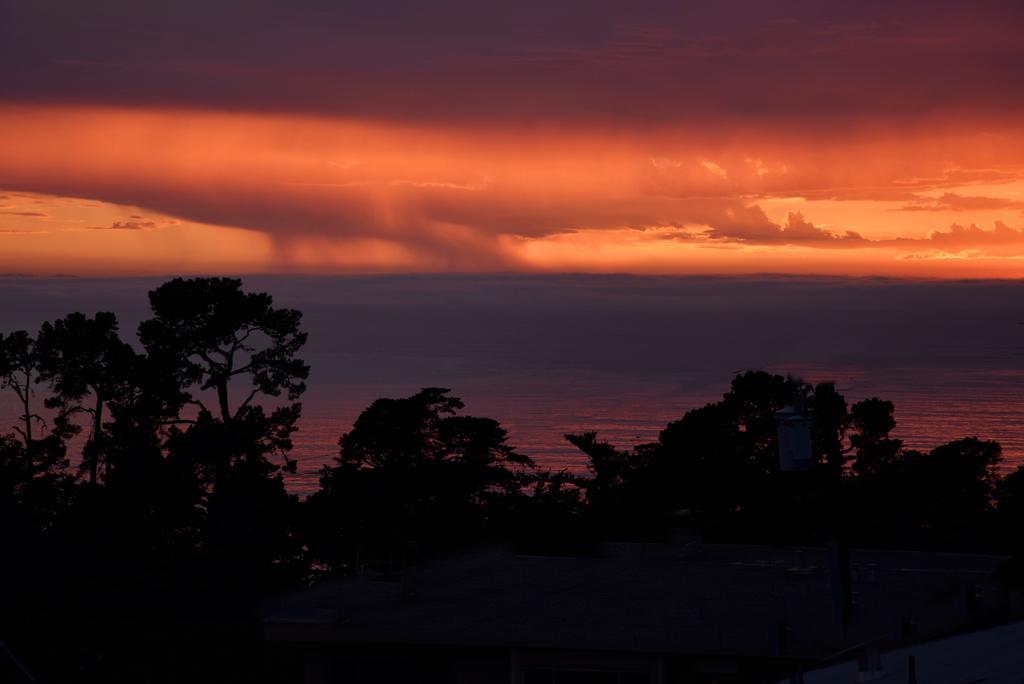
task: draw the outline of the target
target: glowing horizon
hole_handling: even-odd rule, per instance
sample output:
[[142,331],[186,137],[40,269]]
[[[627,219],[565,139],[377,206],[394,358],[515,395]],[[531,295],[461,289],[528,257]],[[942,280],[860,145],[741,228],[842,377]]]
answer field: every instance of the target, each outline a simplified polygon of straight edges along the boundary
[[[76,33],[77,23],[26,7],[9,10],[8,46],[20,66],[0,80],[0,272],[110,274],[217,272],[471,272],[790,273],[935,277],[1024,277],[1024,126],[1013,114],[1022,102],[1013,67],[1024,55],[1011,27],[1020,10],[1000,1],[969,11],[952,3],[921,17],[910,3],[847,10],[796,3],[784,12],[737,0],[749,21],[736,23],[728,10],[709,10],[697,18],[652,4],[627,13],[609,3],[592,4],[590,15],[551,16],[531,6],[508,11],[507,28],[473,17],[452,25],[459,3],[438,6],[420,29],[359,9],[310,15],[269,5],[248,18],[232,54],[192,26],[202,7],[186,2],[171,16],[125,6],[119,19],[165,46],[189,47],[193,56],[175,60],[134,34],[100,49]],[[235,35],[242,17],[204,16],[209,28]],[[99,35],[115,35],[117,25],[84,8]],[[289,19],[298,33],[282,33],[269,19]]]

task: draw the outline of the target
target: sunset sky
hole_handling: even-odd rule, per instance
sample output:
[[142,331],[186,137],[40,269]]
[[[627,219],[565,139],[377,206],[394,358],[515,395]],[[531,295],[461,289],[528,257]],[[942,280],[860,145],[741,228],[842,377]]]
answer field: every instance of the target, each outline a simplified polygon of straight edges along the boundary
[[0,272],[42,274],[458,272],[796,273],[960,277],[1024,277],[1024,5],[1020,2],[857,2],[729,0],[715,3],[594,0],[490,3],[470,0],[278,1],[0,0]]

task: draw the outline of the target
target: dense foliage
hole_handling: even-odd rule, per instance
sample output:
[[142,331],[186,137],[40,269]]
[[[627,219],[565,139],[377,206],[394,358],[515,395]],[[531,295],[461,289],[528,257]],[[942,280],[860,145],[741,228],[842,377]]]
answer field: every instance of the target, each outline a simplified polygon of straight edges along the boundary
[[[546,472],[510,445],[506,432],[496,420],[465,415],[463,403],[447,389],[427,388],[407,398],[376,400],[341,438],[336,460],[322,470],[319,489],[302,501],[285,484],[296,463],[289,457],[309,368],[298,356],[305,341],[299,311],[275,308],[269,294],[244,292],[238,279],[173,279],[149,294],[154,316],[140,325],[137,345],[122,340],[114,313],[74,314],[44,324],[35,336],[24,330],[0,335],[0,387],[17,403],[19,420],[0,440],[0,524],[5,552],[0,568],[0,639],[47,681],[253,681],[260,671],[238,667],[259,660],[238,655],[258,641],[252,609],[259,597],[334,575],[402,567],[427,554],[500,539],[533,553],[599,553],[601,539],[660,539],[682,526],[713,539],[773,543],[820,544],[840,537],[853,544],[1013,551],[1024,517],[1024,469],[1002,475],[1000,445],[970,436],[920,453],[894,439],[894,406],[875,397],[849,405],[835,387],[755,371],[737,375],[721,400],[693,410],[666,426],[656,442],[621,449],[592,432],[565,435],[586,457],[588,473]],[[814,466],[805,472],[780,472],[775,413],[796,400],[813,414]]]

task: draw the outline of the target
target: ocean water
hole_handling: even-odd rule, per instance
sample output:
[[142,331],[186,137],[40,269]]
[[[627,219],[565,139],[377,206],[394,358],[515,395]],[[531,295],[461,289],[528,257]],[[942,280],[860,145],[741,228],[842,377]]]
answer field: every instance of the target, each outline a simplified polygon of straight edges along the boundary
[[[508,429],[512,443],[545,467],[581,471],[586,465],[562,436],[567,432],[594,430],[623,447],[655,439],[666,423],[722,395],[735,372],[754,368],[792,374],[811,382],[834,380],[850,402],[877,395],[896,404],[897,435],[918,449],[970,434],[1002,443],[1008,469],[1024,463],[1024,283],[1017,281],[921,281],[803,277],[654,277],[571,275],[419,276],[340,277],[286,276],[245,277],[246,287],[273,293],[277,304],[301,309],[310,338],[304,355],[313,367],[295,448],[300,468],[290,485],[301,493],[316,487],[317,472],[337,454],[337,442],[361,410],[379,396],[406,396],[425,386],[447,387],[466,402],[466,412],[497,418]],[[162,279],[104,279],[0,277],[0,330],[29,329],[71,310],[118,312],[127,339],[146,314],[146,292]],[[0,430],[14,421],[13,403],[0,397]]]

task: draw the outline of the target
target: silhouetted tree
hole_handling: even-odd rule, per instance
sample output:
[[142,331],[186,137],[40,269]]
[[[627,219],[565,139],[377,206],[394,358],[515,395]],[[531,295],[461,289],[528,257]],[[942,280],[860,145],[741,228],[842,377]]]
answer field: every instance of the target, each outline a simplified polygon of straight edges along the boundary
[[816,460],[831,473],[837,476],[843,473],[845,459],[844,438],[849,422],[849,414],[846,400],[837,390],[834,383],[818,383],[814,388],[810,401],[810,407],[813,411],[814,418],[813,427],[813,440]]
[[[806,396],[811,389],[798,380],[755,370],[737,375],[720,401],[690,411],[661,431],[657,443],[642,445],[626,452],[598,440],[593,432],[567,436],[568,440],[587,455],[594,478],[580,482],[586,491],[590,514],[599,516],[608,529],[616,528],[612,521],[619,521],[619,533],[654,529],[656,519],[663,525],[679,513],[692,513],[691,520],[713,526],[750,508],[765,491],[771,475],[779,470],[775,412],[792,403],[797,395]],[[834,398],[821,391],[824,409],[837,413]]]
[[592,495],[615,488],[630,480],[648,465],[645,460],[633,452],[619,450],[609,443],[598,439],[596,431],[576,434],[566,434],[564,438],[588,457],[588,466],[594,477],[586,484]]
[[62,442],[49,436],[31,441],[31,448],[12,434],[0,435],[0,591],[0,632],[7,643],[20,649],[34,650],[45,645],[45,632],[32,627],[54,602],[54,598],[65,595],[66,578],[70,568],[62,564],[64,559],[57,527],[68,514],[70,500],[73,493],[73,481],[67,474]]
[[1008,530],[1014,530],[1018,535],[1020,530],[1024,528],[1024,466],[1019,466],[1000,480],[996,486],[995,499],[1000,516],[1005,520],[1004,528]]
[[1001,446],[996,442],[969,437],[950,442],[935,448],[926,454],[918,452],[907,452],[904,457],[907,486],[903,493],[912,527],[929,529],[939,536],[961,533],[977,528],[982,516],[992,510],[998,485],[998,467],[1002,459]]
[[669,513],[675,501],[665,487],[668,483],[653,466],[652,459],[654,452],[652,445],[641,445],[631,450],[620,450],[608,442],[598,439],[596,431],[577,434],[566,434],[565,438],[587,457],[591,478],[577,478],[576,485],[586,493],[586,512],[600,533],[617,537],[648,537],[663,531]]
[[338,462],[341,467],[360,470],[365,469],[405,468],[443,462],[458,465],[469,479],[464,483],[475,497],[492,487],[507,488],[519,483],[508,465],[528,466],[533,464],[529,457],[519,454],[507,443],[507,432],[495,420],[456,414],[465,406],[459,398],[450,396],[450,389],[426,388],[406,399],[378,399],[357,418],[351,431],[341,437]]
[[335,569],[353,568],[360,554],[401,562],[415,547],[430,550],[463,542],[486,534],[489,518],[510,497],[521,496],[526,479],[523,471],[533,466],[531,459],[517,452],[507,442],[507,432],[494,420],[457,414],[464,404],[445,389],[427,388],[406,399],[377,399],[356,420],[351,431],[342,436],[337,466],[324,468],[320,490],[310,497],[308,509],[313,525],[311,543],[319,561]]
[[25,331],[16,331],[6,336],[0,335],[0,389],[7,388],[13,391],[20,405],[22,425],[13,427],[23,439],[26,449],[31,450],[33,446],[33,424],[43,422],[42,417],[35,413],[32,404],[33,386],[39,379],[39,360],[35,340]]
[[[39,362],[39,380],[51,382],[55,396],[47,401],[47,407],[59,409],[62,413],[85,412],[91,417],[92,430],[83,452],[82,466],[89,469],[89,483],[96,483],[98,462],[103,458],[104,412],[108,402],[120,392],[126,391],[124,387],[131,377],[135,353],[130,346],[119,338],[117,318],[113,313],[101,312],[90,318],[80,313],[74,313],[52,323],[44,323],[37,338],[37,351]],[[92,406],[85,405],[82,401],[91,396]],[[110,464],[109,458],[106,463],[108,477]]]
[[996,487],[995,499],[997,510],[997,521],[996,536],[999,550],[1012,553],[1011,558],[997,572],[996,577],[1017,592],[1024,588],[1024,535],[1020,534],[1024,526],[1024,466],[1020,466],[999,480]]
[[779,464],[775,413],[793,402],[798,395],[806,395],[809,389],[798,380],[761,371],[750,371],[737,375],[733,380],[729,389],[720,403],[738,429],[738,434],[734,435],[735,447],[760,472],[765,474],[777,471]]
[[669,423],[659,434],[656,462],[676,507],[691,511],[702,524],[733,514],[749,502],[749,494],[760,476],[756,465],[740,445],[740,431],[731,410],[720,402],[689,411],[680,420]]
[[270,460],[269,455],[284,453],[291,447],[289,425],[273,421],[260,410],[242,412],[226,424],[202,410],[194,424],[183,430],[173,429],[168,439],[165,471],[178,482],[179,516],[187,516],[189,496],[204,513],[198,530],[199,558],[205,580],[218,595],[211,600],[242,605],[261,591],[277,589],[302,576],[296,524],[298,499],[285,489],[281,468]]
[[509,498],[510,505],[505,511],[503,534],[514,541],[527,552],[558,553],[589,552],[593,550],[599,538],[600,530],[590,523],[583,499],[584,484],[579,477],[565,471],[536,470],[529,478],[527,495]]
[[807,390],[799,381],[768,373],[751,371],[736,376],[722,400],[688,412],[681,420],[670,423],[659,435],[656,461],[682,497],[680,503],[697,511],[723,513],[742,509],[766,476],[778,470],[778,452],[775,413],[793,402],[795,395]]
[[[156,406],[141,405],[143,415],[160,412],[181,402],[198,406],[198,416],[172,425],[166,443],[166,466],[182,481],[182,495],[189,495],[188,481],[194,482],[204,516],[200,538],[201,557],[211,581],[234,600],[242,601],[258,590],[281,585],[284,576],[292,576],[298,554],[295,533],[296,499],[285,490],[281,467],[272,462],[271,457],[283,457],[286,470],[293,472],[296,464],[287,458],[302,406],[296,401],[304,390],[310,367],[297,356],[307,337],[300,329],[301,312],[275,308],[269,294],[244,292],[237,278],[174,279],[149,293],[154,317],[140,324],[139,335],[149,357],[149,367],[159,376],[174,378],[179,395],[176,399],[164,389],[160,390],[167,398]],[[212,411],[191,389],[197,385],[200,391],[211,390],[217,399]],[[267,411],[258,399],[283,396],[290,402]],[[246,385],[242,401],[232,402],[231,388],[244,380]]]
[[[13,389],[24,410],[19,431],[25,444],[0,437],[0,530],[19,530],[18,561],[1,563],[2,586],[22,588],[18,596],[0,595],[4,608],[16,606],[18,631],[34,664],[58,680],[138,680],[158,662],[187,641],[192,661],[214,658],[224,641],[193,639],[187,633],[244,619],[256,595],[283,587],[308,574],[297,528],[298,498],[287,490],[275,457],[287,458],[309,367],[296,356],[305,340],[298,311],[274,308],[269,295],[242,292],[240,281],[227,279],[177,279],[150,293],[154,316],[139,327],[146,354],[138,354],[118,338],[115,316],[73,314],[42,327],[37,345],[25,332],[1,338],[3,387]],[[60,477],[63,440],[73,430],[66,418],[77,413],[89,413],[93,429],[82,459],[95,482],[97,463],[105,463],[104,487],[74,487]],[[58,418],[50,434],[40,434],[41,419],[34,417],[33,390],[39,380],[51,385]],[[76,644],[83,657],[49,657],[48,640]],[[171,621],[185,621],[182,635],[164,627]],[[59,573],[75,573],[73,585]],[[215,398],[207,410],[207,389]]]
[[[215,390],[220,420],[228,423],[247,409],[259,394],[276,397],[284,393],[290,401],[295,401],[304,391],[310,367],[295,356],[306,341],[306,333],[299,331],[301,313],[295,310],[273,308],[270,294],[243,292],[240,280],[224,278],[177,278],[148,293],[154,317],[140,324],[139,337],[149,354],[173,367],[184,389],[198,383],[202,390]],[[229,392],[232,380],[248,376],[250,384],[246,398],[232,408]],[[206,409],[200,398],[190,396],[189,400]]]
[[859,475],[875,475],[885,471],[897,462],[902,446],[902,440],[890,438],[890,433],[895,426],[893,402],[873,398],[854,403],[850,411],[850,424],[854,431],[849,438],[854,454],[853,470]]
[[[154,317],[140,324],[139,337],[147,351],[155,383],[172,376],[179,390],[177,399],[164,385],[159,393],[167,398],[156,405],[135,405],[135,414],[157,414],[180,403],[194,404],[200,410],[194,420],[180,421],[170,431],[166,444],[168,466],[178,474],[189,473],[198,488],[206,518],[203,538],[208,560],[216,560],[226,576],[267,577],[272,565],[291,564],[295,500],[285,489],[280,469],[270,458],[283,457],[286,469],[293,472],[296,464],[287,458],[302,406],[296,401],[304,391],[310,367],[297,356],[307,337],[300,329],[301,312],[275,308],[270,294],[244,292],[238,279],[212,278],[172,280],[149,293]],[[257,400],[261,397],[272,399],[283,395],[290,401],[268,412]],[[207,407],[201,395],[193,395],[193,387],[216,394],[215,411]],[[232,402],[232,385],[247,380],[243,400]]]
[[49,530],[65,505],[69,479],[64,471],[67,463],[59,443],[49,440],[33,443],[35,448],[31,452],[12,435],[0,435],[0,522],[0,528],[8,532],[13,532],[12,521],[20,520],[18,527],[40,531]]
[[[17,634],[18,648],[54,680],[144,680],[156,661],[163,668],[186,642],[192,663],[214,664],[224,641],[207,638],[206,624],[236,635],[254,598],[326,572],[350,572],[373,562],[405,563],[415,556],[494,538],[513,539],[526,552],[592,553],[603,538],[653,538],[679,523],[698,526],[715,539],[817,544],[840,532],[859,544],[993,548],[1018,552],[1004,574],[1024,587],[1024,551],[1015,541],[1024,522],[1024,470],[999,478],[1000,445],[970,437],[918,453],[890,436],[895,425],[893,404],[873,397],[849,407],[831,382],[814,386],[763,371],[738,374],[723,397],[668,424],[655,442],[620,449],[590,432],[565,435],[588,459],[589,476],[543,472],[508,443],[508,434],[496,420],[462,414],[464,403],[445,389],[427,388],[405,399],[377,399],[339,440],[337,461],[321,471],[320,489],[302,503],[284,485],[308,367],[297,355],[305,340],[298,311],[274,308],[270,295],[245,293],[237,279],[173,279],[150,294],[154,317],[140,326],[141,354],[119,339],[114,314],[73,314],[43,326],[36,341],[24,331],[0,337],[0,389],[9,389],[19,402],[19,437],[0,434],[0,529],[4,534],[4,562],[0,564],[0,632]],[[813,445],[820,468],[779,473],[775,412],[799,398],[814,412]],[[83,459],[95,484],[102,458],[104,486],[81,486],[67,471],[66,442],[76,429],[68,417],[80,412],[90,415],[93,429]],[[35,393],[41,382],[53,388],[47,406],[58,411],[51,430],[35,412]],[[223,669],[204,673],[208,680],[223,680],[232,662]],[[66,642],[77,644],[81,659],[63,653]],[[205,675],[197,664],[186,681]]]

